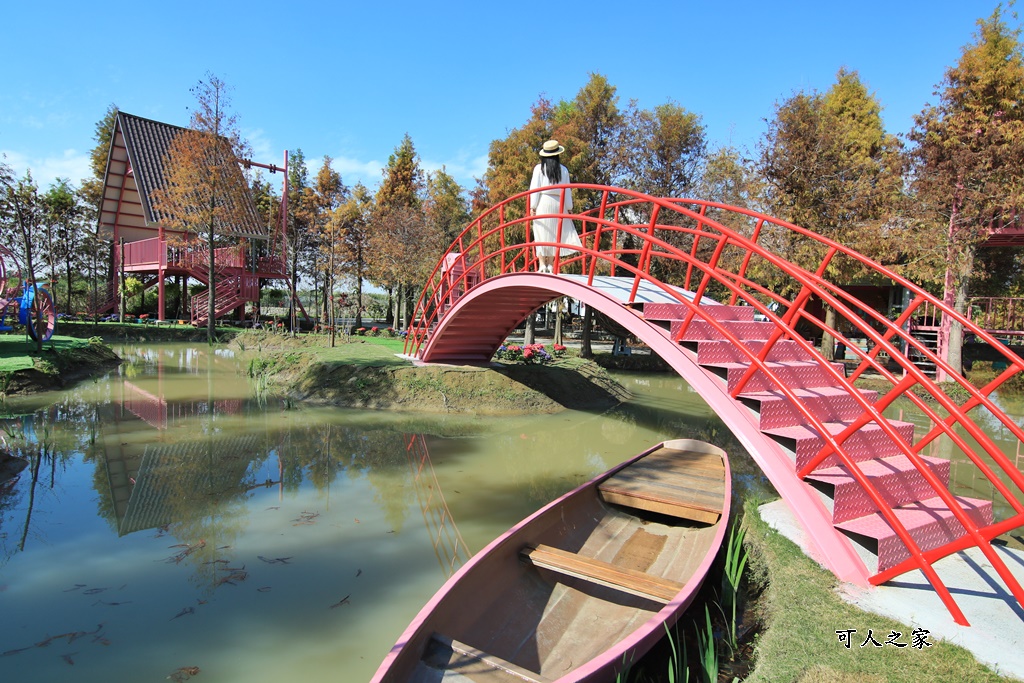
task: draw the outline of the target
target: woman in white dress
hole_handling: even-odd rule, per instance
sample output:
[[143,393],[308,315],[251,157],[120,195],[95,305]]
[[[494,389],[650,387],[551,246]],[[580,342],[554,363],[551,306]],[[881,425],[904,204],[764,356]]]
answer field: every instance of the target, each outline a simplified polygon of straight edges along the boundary
[[[561,220],[551,217],[532,220],[532,241],[562,243],[560,254],[565,255],[580,251],[576,247],[582,248],[582,244],[572,219],[566,218]],[[569,171],[560,163],[560,155],[565,149],[555,140],[550,140],[544,143],[539,153],[542,159],[533,170],[530,189],[534,190],[548,186],[570,183]],[[564,204],[561,199],[562,189],[542,190],[530,196],[531,215],[546,214],[571,213],[573,206],[571,191],[565,190]],[[539,265],[538,272],[552,273],[556,247],[541,246],[536,248]]]

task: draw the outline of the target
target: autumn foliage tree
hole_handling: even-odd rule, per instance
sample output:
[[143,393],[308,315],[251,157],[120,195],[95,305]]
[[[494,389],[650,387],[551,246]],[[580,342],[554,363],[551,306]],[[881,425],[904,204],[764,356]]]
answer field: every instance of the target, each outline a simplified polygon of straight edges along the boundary
[[165,184],[153,191],[154,207],[165,227],[199,236],[206,245],[208,287],[207,310],[207,339],[212,343],[215,336],[216,271],[215,252],[218,245],[242,226],[250,225],[256,218],[252,213],[247,184],[238,166],[239,160],[247,157],[248,148],[239,133],[236,115],[229,113],[230,100],[226,83],[209,73],[205,81],[201,80],[192,90],[196,98],[196,106],[192,111],[190,128],[181,131],[170,144],[164,162]]
[[[877,100],[867,90],[856,73],[841,69],[833,86],[825,94],[798,92],[778,106],[762,143],[758,168],[765,182],[766,201],[772,214],[840,243],[855,244],[868,255],[887,244],[882,237],[902,187],[897,140],[885,133]],[[771,249],[809,270],[815,271],[823,261],[825,248],[816,241],[802,239],[793,232],[782,230],[764,237]],[[839,256],[830,261],[827,273],[841,281],[855,276],[861,268],[856,261]],[[770,267],[759,275],[780,294],[788,294],[794,283]],[[826,326],[836,327],[835,311],[826,306]],[[828,359],[832,356],[831,336],[823,338],[823,352]]]
[[[917,116],[910,136],[913,188],[918,214],[932,226],[932,242],[945,245],[946,266],[944,285],[946,303],[964,314],[971,281],[976,278],[975,261],[978,247],[986,240],[990,224],[1009,221],[1024,205],[1024,70],[1019,30],[1009,29],[999,6],[988,19],[979,20],[974,42],[964,47],[959,62],[948,70],[937,91],[938,103],[927,107]],[[961,367],[961,325],[953,323],[949,330],[948,363],[955,368]]]
[[439,256],[439,237],[428,230],[422,204],[422,197],[425,187],[425,177],[411,138],[407,133],[390,158],[383,172],[383,179],[376,195],[369,244],[368,261],[380,285],[394,294],[393,318],[397,324],[401,303],[405,303],[408,318],[412,316],[409,302],[417,285],[422,285]]

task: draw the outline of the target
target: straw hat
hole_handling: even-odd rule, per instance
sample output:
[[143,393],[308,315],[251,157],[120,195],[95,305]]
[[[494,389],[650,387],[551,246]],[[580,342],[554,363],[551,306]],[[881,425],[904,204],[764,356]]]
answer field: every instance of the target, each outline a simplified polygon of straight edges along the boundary
[[566,150],[563,145],[562,147],[557,140],[549,140],[544,143],[539,153],[540,156],[545,157],[557,156]]

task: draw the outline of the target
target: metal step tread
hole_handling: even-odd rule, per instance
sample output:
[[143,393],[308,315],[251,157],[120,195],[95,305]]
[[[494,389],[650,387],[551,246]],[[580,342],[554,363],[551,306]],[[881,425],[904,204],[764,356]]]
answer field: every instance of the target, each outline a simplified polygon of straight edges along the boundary
[[[844,440],[843,445],[845,451],[855,462],[896,455],[901,452],[900,446],[876,422],[869,422]],[[770,436],[780,439],[792,440],[796,458],[796,469],[801,469],[814,458],[825,444],[825,440],[814,427],[804,424],[798,424],[765,429],[761,430]],[[890,419],[888,421],[907,445],[912,444],[915,427],[913,423]],[[829,434],[835,436],[844,431],[849,425],[850,421],[830,421],[822,424]],[[838,457],[830,454],[819,466],[818,470],[840,464]]]
[[[908,456],[902,455],[856,462],[856,467],[866,476],[889,507],[899,507],[921,499],[928,499],[936,496],[936,492]],[[840,465],[816,471],[806,478],[831,488],[833,523],[845,522],[877,511],[878,507],[845,466]],[[944,487],[948,486],[950,467],[949,460],[927,456],[921,456],[924,462],[938,478]]]
[[[928,550],[942,545],[963,536],[965,531],[949,509],[938,496],[895,508],[893,512],[922,550]],[[835,524],[836,528],[877,542],[878,571],[883,571],[901,562],[909,556],[909,552],[880,512],[875,512],[865,516]],[[979,526],[991,525],[993,517],[992,501],[956,496],[956,500],[972,520]]]
[[[700,312],[695,315],[695,319],[706,318],[713,318],[717,320],[753,321],[757,310],[749,306],[735,306],[724,305],[720,306],[700,306]],[[682,304],[660,303],[644,303],[642,310],[643,317],[648,320],[663,321],[682,321],[688,317],[692,309]]]
[[[698,361],[702,363],[719,362],[732,362],[749,363],[750,359],[743,351],[730,341],[720,340],[698,340]],[[767,357],[767,361],[804,361],[816,362],[815,357],[791,339],[780,339],[774,343]],[[762,340],[742,340],[742,345],[755,354],[760,352],[766,342]]]

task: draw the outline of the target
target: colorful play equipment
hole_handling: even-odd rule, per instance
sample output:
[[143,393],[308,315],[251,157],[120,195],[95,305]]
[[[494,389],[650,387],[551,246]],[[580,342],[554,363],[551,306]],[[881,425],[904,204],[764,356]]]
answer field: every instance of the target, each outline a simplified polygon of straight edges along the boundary
[[[25,326],[32,339],[46,341],[51,338],[56,327],[56,312],[53,299],[47,288],[24,277],[20,264],[14,254],[7,248],[0,246],[0,331],[11,331],[14,320],[19,324]],[[11,314],[11,324],[7,322],[7,315]]]
[[[618,188],[576,184],[557,186],[564,193],[558,212],[544,217],[573,218],[585,245],[579,252],[555,257],[554,274],[536,273],[535,247],[558,243],[531,241],[528,191],[488,208],[461,233],[437,265],[415,309],[404,352],[424,362],[487,364],[506,336],[539,307],[560,296],[570,296],[597,310],[648,345],[698,392],[737,436],[789,506],[811,541],[813,554],[841,580],[861,585],[880,584],[913,570],[921,570],[958,624],[969,623],[932,564],[963,549],[978,547],[1018,604],[1024,605],[1024,592],[994,540],[1024,525],[1024,475],[1020,470],[1024,430],[993,401],[993,392],[1024,369],[1024,361],[982,328],[895,272],[812,231],[750,210],[706,201],[654,197]],[[946,363],[945,343],[919,339],[915,328],[958,324],[1001,359],[993,381],[977,389]],[[905,306],[893,321],[842,286],[851,280],[890,282],[903,287]],[[848,365],[827,360],[814,342],[824,336],[844,346],[855,361]],[[911,405],[929,421],[917,425],[900,419],[900,405]],[[575,192],[576,203],[598,207],[583,213],[564,213],[567,191]],[[876,389],[859,389],[854,382],[870,372]],[[951,380],[941,387],[931,375]]]

